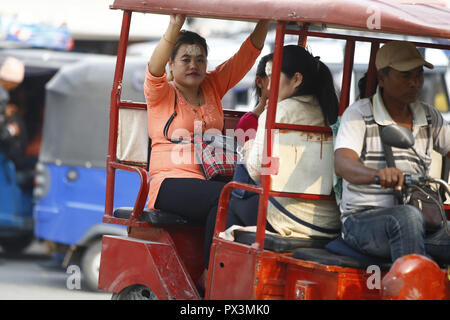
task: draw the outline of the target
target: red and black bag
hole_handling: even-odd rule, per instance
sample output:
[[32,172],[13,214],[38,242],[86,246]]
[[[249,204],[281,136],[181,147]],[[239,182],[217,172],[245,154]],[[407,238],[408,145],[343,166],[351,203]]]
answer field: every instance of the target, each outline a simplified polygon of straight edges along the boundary
[[165,138],[172,143],[194,143],[195,157],[199,163],[204,175],[207,180],[215,179],[226,180],[231,180],[234,174],[238,157],[237,150],[237,144],[234,138],[221,135],[214,135],[206,133],[201,135],[195,135],[193,140],[187,140],[182,138],[172,139],[168,137],[168,132],[170,125],[177,114],[176,110],[177,102],[177,94],[174,87],[175,93],[174,112],[165,125],[163,133]]

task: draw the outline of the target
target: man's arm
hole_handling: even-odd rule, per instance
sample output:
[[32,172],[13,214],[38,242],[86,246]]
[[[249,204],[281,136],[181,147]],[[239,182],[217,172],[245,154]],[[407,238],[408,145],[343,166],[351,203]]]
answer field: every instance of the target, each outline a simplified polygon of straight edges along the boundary
[[378,170],[366,167],[360,162],[357,154],[354,150],[346,148],[338,148],[334,154],[334,165],[336,174],[351,183],[360,185],[365,184],[371,184],[375,183],[377,177],[379,177],[380,185],[384,188],[394,188],[399,189],[403,185],[404,179],[403,174],[398,168],[386,168]]

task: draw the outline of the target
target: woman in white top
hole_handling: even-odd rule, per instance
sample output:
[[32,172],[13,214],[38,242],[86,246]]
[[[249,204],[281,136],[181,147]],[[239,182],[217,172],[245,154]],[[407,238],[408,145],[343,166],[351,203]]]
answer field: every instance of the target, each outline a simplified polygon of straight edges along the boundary
[[[290,45],[284,47],[280,78],[276,122],[301,125],[328,126],[336,122],[338,113],[338,102],[331,73],[327,66],[300,46]],[[329,194],[331,193],[333,167],[332,160],[332,141],[325,141],[323,134],[299,132],[275,132],[273,155],[280,158],[280,171],[277,176],[273,176],[272,188],[277,187],[277,191]],[[288,237],[313,238],[335,238],[340,231],[339,212],[335,201],[275,197],[269,201],[267,217],[267,229]],[[244,147],[245,165],[237,168],[239,175],[247,175],[258,185],[260,179],[266,117],[266,110],[258,118],[258,127],[255,139],[247,142]],[[230,202],[230,208],[227,220],[227,227],[234,225],[248,226],[256,225],[259,195],[246,196],[239,192],[234,192]],[[316,152],[316,147],[323,148],[326,143],[330,144],[327,152]],[[271,72],[271,64],[269,61],[266,72],[270,78]],[[235,180],[247,182],[242,177]],[[320,171],[320,164],[325,170]]]

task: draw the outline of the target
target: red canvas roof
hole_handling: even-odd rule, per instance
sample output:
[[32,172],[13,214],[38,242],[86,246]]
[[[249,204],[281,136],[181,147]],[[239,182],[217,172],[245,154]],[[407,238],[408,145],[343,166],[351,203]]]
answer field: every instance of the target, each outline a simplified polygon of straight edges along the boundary
[[343,27],[403,34],[450,38],[450,8],[445,6],[442,1],[360,0],[115,0],[111,8],[117,9],[166,14],[180,12],[192,16],[244,20],[251,20],[264,19],[318,23],[324,23],[331,27]]

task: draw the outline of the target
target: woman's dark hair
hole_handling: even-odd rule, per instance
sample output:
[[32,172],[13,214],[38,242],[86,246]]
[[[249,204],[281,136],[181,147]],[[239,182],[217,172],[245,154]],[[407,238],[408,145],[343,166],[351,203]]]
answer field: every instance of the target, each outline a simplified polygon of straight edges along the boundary
[[[359,95],[359,99],[362,99],[366,97],[367,77],[367,71],[363,76],[358,82]],[[379,72],[386,74],[390,71],[388,69],[391,67],[387,67],[385,68],[380,70]],[[376,76],[375,78],[375,86],[379,85],[378,84],[378,80]]]
[[261,88],[257,85],[256,78],[257,77],[263,78],[267,76],[265,70],[267,62],[273,60],[273,54],[271,53],[262,57],[257,65],[256,74],[254,85],[255,93],[257,99],[258,101],[262,94]]
[[171,57],[172,61],[175,57],[181,45],[186,44],[198,44],[202,46],[204,48],[206,56],[208,55],[208,49],[207,44],[205,38],[194,32],[185,30],[181,30],[180,32],[177,40],[172,51]]
[[302,82],[297,91],[293,96],[308,95],[313,95],[318,99],[324,118],[326,125],[331,125],[337,121],[339,105],[334,86],[333,78],[329,68],[316,57],[302,47],[295,45],[288,45],[283,48],[283,58],[281,70],[290,80],[297,72],[302,74],[303,78]]

